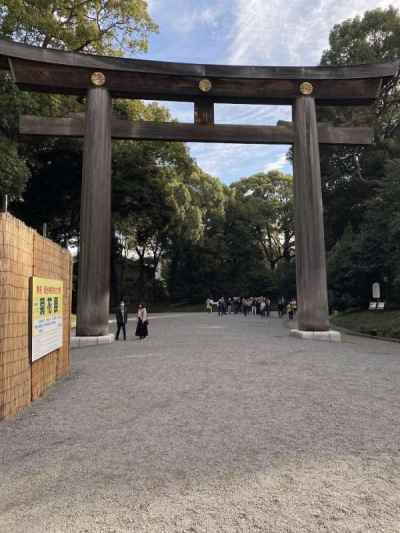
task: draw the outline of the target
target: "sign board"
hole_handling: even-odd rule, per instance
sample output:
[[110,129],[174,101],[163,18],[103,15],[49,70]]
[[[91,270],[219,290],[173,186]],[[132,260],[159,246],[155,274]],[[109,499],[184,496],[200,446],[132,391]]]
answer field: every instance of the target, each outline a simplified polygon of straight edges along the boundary
[[63,282],[60,280],[32,277],[31,280],[31,348],[32,362],[61,347],[63,343]]
[[380,285],[378,282],[374,282],[372,286],[372,295],[374,299],[380,299],[381,295],[380,290]]

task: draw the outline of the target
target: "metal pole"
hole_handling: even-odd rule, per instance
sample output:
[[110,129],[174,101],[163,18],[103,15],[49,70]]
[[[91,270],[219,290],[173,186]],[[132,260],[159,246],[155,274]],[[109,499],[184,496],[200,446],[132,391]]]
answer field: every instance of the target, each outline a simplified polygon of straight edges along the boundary
[[47,223],[43,223],[42,229],[42,233],[43,237],[45,237],[46,239],[47,235]]
[[2,212],[7,213],[8,211],[8,194],[4,194],[3,196],[2,207]]

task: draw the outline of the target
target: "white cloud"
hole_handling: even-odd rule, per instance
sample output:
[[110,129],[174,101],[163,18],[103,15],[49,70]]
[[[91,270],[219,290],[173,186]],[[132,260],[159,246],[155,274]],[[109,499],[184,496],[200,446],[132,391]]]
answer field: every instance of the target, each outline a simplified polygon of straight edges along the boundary
[[218,28],[221,19],[224,15],[224,4],[223,0],[215,0],[211,4],[206,6],[202,5],[195,7],[185,0],[181,0],[180,2],[175,2],[177,8],[170,13],[174,16],[170,20],[171,25],[173,26],[174,30],[182,34],[189,34],[204,27],[214,29]]
[[[243,177],[252,175],[263,170],[268,171],[274,169],[281,170],[290,173],[290,165],[286,160],[287,146],[246,145],[238,144],[221,144],[191,143],[189,145],[192,156],[197,160],[199,164],[204,170],[212,175],[220,177],[224,182],[229,183],[237,180]],[[245,167],[246,171],[242,171]]]
[[225,123],[251,125],[275,125],[278,120],[290,120],[291,112],[289,106],[274,106],[252,105],[230,104],[217,104],[215,107],[215,119],[217,123]]
[[[329,33],[334,25],[371,9],[393,5],[400,8],[400,0],[316,0],[310,4],[302,0],[290,0],[285,3],[280,0],[233,0],[231,9],[234,19],[229,36],[229,46],[222,61],[230,64],[259,65],[313,65],[318,64],[324,49],[328,47]],[[290,172],[290,164],[286,159],[287,148],[281,148],[278,153],[275,147],[246,146],[232,145],[232,148],[226,149],[222,153],[211,146],[201,153],[194,150],[194,154],[205,168],[224,179],[227,174],[232,176],[234,169],[251,168],[252,159],[266,171],[277,169]],[[290,120],[291,111],[289,107],[237,106],[217,106],[216,117],[218,122],[254,124],[274,124],[279,120]],[[224,157],[229,157],[229,167],[224,161]]]
[[233,8],[237,14],[230,36],[231,41],[228,60],[230,64],[289,65],[297,65],[317,64],[324,48],[328,46],[329,33],[334,25],[358,14],[363,14],[366,10],[393,5],[400,8],[400,0],[316,0],[311,3],[307,3],[303,0],[293,0],[285,2],[278,0],[235,0]]
[[281,155],[275,160],[271,161],[265,166],[264,171],[264,172],[268,172],[274,170],[283,170],[288,164],[287,156],[287,152],[285,152],[285,153]]
[[[329,33],[334,26],[367,10],[392,5],[400,8],[400,0],[315,0],[307,3],[302,0],[206,0],[149,0],[149,6],[153,17],[161,23],[161,35],[167,35],[157,59],[211,63],[215,62],[232,64],[257,65],[318,65],[323,50],[327,48]],[[205,170],[228,182],[261,170],[281,169],[290,173],[290,165],[286,160],[287,147],[238,145],[191,144],[191,152]],[[216,122],[221,123],[252,124],[275,124],[279,120],[290,120],[290,107],[227,105],[217,105],[215,110]],[[193,122],[193,109],[187,104],[171,104],[173,116],[184,122]]]

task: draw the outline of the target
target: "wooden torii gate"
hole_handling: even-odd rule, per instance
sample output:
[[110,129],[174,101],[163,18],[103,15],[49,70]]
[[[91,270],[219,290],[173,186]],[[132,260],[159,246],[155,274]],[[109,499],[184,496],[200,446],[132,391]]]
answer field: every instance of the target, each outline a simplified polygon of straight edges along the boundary
[[[111,213],[111,139],[156,140],[272,144],[294,144],[295,227],[296,239],[296,269],[299,330],[308,332],[329,331],[329,326],[319,149],[319,143],[364,145],[372,143],[372,132],[367,128],[336,128],[316,123],[316,105],[370,105],[375,101],[383,84],[389,82],[398,72],[398,63],[336,67],[250,67],[186,64],[94,56],[32,47],[0,39],[0,68],[8,70],[19,87],[25,90],[86,96],[86,116],[63,118],[20,117],[20,133],[29,135],[84,136],[83,174],[81,200],[80,255],[78,297],[77,336],[95,336],[108,334],[110,269]],[[112,98],[188,101],[194,103],[194,124],[181,124],[122,121],[112,118]],[[276,126],[214,125],[214,103],[230,103],[292,105],[294,122]]]

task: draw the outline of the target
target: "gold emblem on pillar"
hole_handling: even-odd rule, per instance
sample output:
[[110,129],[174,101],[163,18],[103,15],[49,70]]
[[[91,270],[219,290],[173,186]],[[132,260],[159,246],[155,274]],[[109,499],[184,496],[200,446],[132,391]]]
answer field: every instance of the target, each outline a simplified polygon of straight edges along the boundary
[[299,88],[302,95],[310,95],[313,93],[314,89],[313,85],[309,82],[306,81],[301,83]]
[[212,88],[212,84],[210,80],[208,79],[202,79],[199,83],[199,87],[202,92],[209,92]]
[[93,72],[91,75],[90,79],[92,84],[97,87],[100,87],[104,85],[106,81],[106,76],[101,72]]

